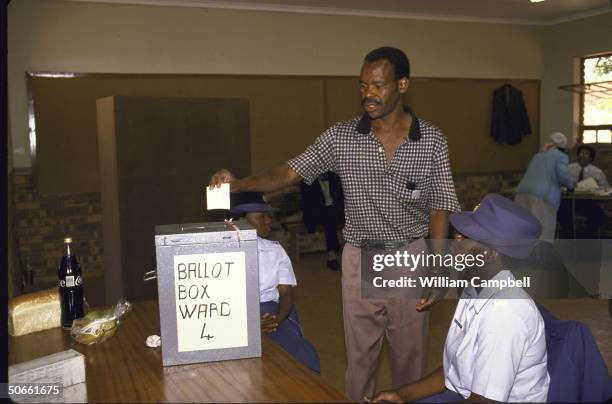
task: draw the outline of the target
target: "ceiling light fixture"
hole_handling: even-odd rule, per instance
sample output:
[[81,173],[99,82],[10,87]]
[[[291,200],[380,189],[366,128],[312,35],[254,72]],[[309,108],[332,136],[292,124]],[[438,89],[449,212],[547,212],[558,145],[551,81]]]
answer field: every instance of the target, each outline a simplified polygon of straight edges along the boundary
[[530,0],[531,3],[537,3],[545,1],[546,0]]

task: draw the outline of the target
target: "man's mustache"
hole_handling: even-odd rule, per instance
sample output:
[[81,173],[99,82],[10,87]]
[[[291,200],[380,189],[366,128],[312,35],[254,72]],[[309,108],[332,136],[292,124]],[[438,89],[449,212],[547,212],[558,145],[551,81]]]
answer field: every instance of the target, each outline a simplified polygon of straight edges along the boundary
[[378,100],[371,98],[364,98],[361,102],[361,104],[362,106],[366,104],[373,103],[378,105],[382,105],[382,102],[378,101]]

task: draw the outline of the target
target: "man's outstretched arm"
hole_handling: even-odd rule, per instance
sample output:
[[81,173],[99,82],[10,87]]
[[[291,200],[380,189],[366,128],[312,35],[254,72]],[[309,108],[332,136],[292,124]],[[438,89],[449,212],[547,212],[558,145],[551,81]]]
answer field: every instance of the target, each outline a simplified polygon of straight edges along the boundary
[[213,174],[209,182],[209,188],[211,189],[224,183],[230,183],[230,192],[269,192],[277,190],[289,185],[298,183],[302,178],[286,163],[282,163],[262,173],[240,179],[237,179],[232,173],[225,169],[222,169]]

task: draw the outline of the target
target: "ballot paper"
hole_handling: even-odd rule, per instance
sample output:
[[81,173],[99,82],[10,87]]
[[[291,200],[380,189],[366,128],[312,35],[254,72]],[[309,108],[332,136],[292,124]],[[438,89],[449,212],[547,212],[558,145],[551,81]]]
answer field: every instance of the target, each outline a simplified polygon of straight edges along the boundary
[[230,210],[230,185],[227,183],[223,183],[219,188],[215,187],[211,190],[210,188],[206,187],[207,210],[218,209],[223,209]]

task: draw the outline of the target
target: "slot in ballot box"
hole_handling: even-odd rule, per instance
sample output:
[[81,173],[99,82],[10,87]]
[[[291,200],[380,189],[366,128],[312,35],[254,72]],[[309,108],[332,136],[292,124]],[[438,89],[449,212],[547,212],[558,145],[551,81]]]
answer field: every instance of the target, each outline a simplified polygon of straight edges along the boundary
[[261,356],[257,238],[256,232],[245,220],[231,224],[217,222],[155,226],[155,241],[163,366],[254,357]]

